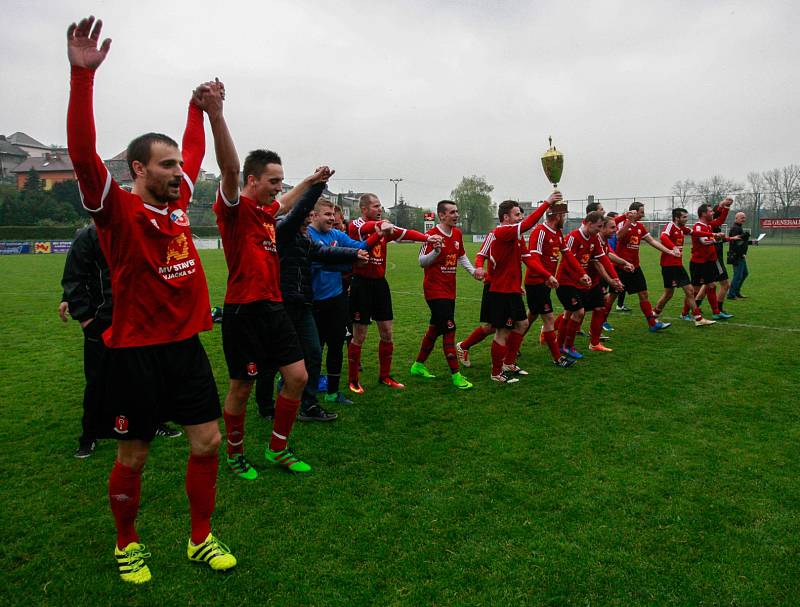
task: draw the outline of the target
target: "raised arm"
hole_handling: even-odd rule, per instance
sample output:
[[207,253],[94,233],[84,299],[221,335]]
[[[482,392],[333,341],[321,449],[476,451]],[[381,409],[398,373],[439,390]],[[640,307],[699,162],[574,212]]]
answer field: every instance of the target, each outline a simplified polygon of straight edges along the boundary
[[102,21],[89,17],[70,25],[67,32],[68,48],[68,57],[71,67],[71,85],[67,118],[67,135],[68,149],[79,184],[79,190],[83,206],[91,212],[101,211],[112,184],[111,175],[96,152],[96,135],[93,111],[93,86],[95,70],[102,64],[110,49],[111,40],[107,39],[98,47],[98,42],[102,27]]
[[326,166],[318,168],[312,175],[304,179],[292,189],[281,196],[280,203],[280,213],[285,213],[290,211],[294,206],[311,187],[317,183],[321,183],[325,184],[335,172],[335,171]]
[[193,103],[207,113],[212,131],[217,161],[220,172],[220,189],[225,200],[232,202],[237,201],[239,192],[240,161],[223,113],[225,89],[223,84],[217,78],[215,81],[206,83],[197,88],[193,97]]
[[277,238],[278,242],[284,242],[293,238],[303,223],[306,217],[313,208],[323,191],[325,186],[325,181],[319,181],[311,184],[300,199],[293,207],[289,213],[277,223],[276,230]]
[[710,226],[713,228],[719,228],[725,221],[728,215],[730,208],[733,203],[733,199],[727,196],[720,204],[717,210],[719,211],[719,216],[715,219],[710,222]]

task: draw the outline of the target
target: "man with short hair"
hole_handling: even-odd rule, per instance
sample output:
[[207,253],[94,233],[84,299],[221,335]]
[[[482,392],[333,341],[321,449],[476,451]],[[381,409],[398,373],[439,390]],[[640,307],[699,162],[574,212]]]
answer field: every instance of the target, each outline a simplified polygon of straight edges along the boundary
[[729,240],[730,242],[727,262],[734,266],[734,273],[730,289],[727,296],[729,300],[742,299],[747,299],[741,292],[741,286],[749,274],[746,258],[749,245],[754,244],[754,241],[750,239],[750,233],[744,230],[743,226],[746,220],[746,214],[743,212],[736,213],[733,226],[729,230]]
[[111,327],[102,335],[108,349],[103,372],[106,388],[102,429],[118,439],[117,458],[109,478],[108,493],[117,531],[115,556],[122,581],[141,584],[152,579],[144,560],[151,555],[140,542],[135,526],[141,494],[141,475],[158,422],[170,419],[183,426],[191,446],[186,475],[186,487],[191,517],[191,534],[186,551],[189,560],[206,563],[214,570],[228,570],[236,565],[236,558],[211,533],[210,521],[214,509],[218,463],[220,405],[211,366],[197,334],[212,327],[206,279],[191,234],[187,209],[204,154],[203,112],[210,89],[208,83],[197,88],[191,99],[182,152],[170,137],[152,132],[131,141],[126,156],[133,181],[131,193],[119,187],[97,154],[93,107],[93,80],[110,49],[110,38],[98,46],[102,23],[90,17],[70,25],[67,33],[71,83],[67,121],[68,147],[78,181],[83,205],[93,215],[101,247],[109,264],[114,305]]
[[618,226],[616,254],[633,265],[634,271],[623,271],[619,276],[628,294],[637,294],[639,299],[640,307],[651,332],[657,332],[670,327],[672,323],[662,322],[657,319],[649,302],[646,279],[640,265],[639,250],[641,242],[645,242],[663,253],[678,258],[682,257],[678,248],[668,249],[650,235],[645,225],[640,221],[644,216],[644,204],[640,202],[634,202],[630,204],[628,213],[614,218]]
[[495,334],[491,349],[491,380],[503,384],[518,382],[517,374],[521,374],[515,362],[527,325],[527,315],[521,293],[522,278],[521,267],[525,233],[530,230],[551,206],[562,199],[561,192],[555,191],[532,213],[523,219],[523,213],[518,202],[513,200],[503,201],[498,207],[498,218],[501,224],[492,231],[493,238],[491,242],[492,278],[488,293],[487,318],[495,329]]
[[715,245],[716,239],[722,237],[722,233],[714,232],[724,223],[733,201],[729,196],[721,202],[719,216],[715,218],[712,206],[705,203],[699,206],[697,213],[698,219],[692,229],[692,248],[690,266],[691,280],[694,292],[695,300],[699,300],[701,289],[705,287],[708,300],[712,310],[714,320],[724,320],[734,316],[721,311],[717,298],[716,283],[719,276],[719,271],[717,265],[717,251]]
[[410,374],[428,379],[436,377],[426,368],[425,363],[435,345],[436,340],[441,334],[444,354],[451,373],[451,381],[456,388],[464,390],[472,388],[473,384],[466,380],[460,372],[459,362],[455,346],[455,329],[456,268],[460,264],[470,275],[475,276],[475,270],[465,252],[461,231],[456,226],[459,220],[458,206],[454,201],[442,200],[437,205],[437,215],[440,222],[425,234],[432,236],[442,236],[442,243],[438,245],[426,243],[421,248],[419,256],[420,267],[424,267],[423,293],[431,314],[428,327],[422,341],[418,355],[410,370]]
[[[348,349],[349,379],[349,389],[355,394],[363,394],[365,390],[360,381],[360,365],[362,348],[372,320],[376,321],[380,338],[378,349],[379,359],[379,383],[394,389],[404,389],[404,385],[392,378],[391,369],[393,349],[393,314],[391,296],[388,283],[385,277],[387,261],[387,246],[390,241],[441,243],[441,236],[427,236],[417,231],[393,226],[391,234],[371,249],[368,264],[354,267],[350,291],[350,311],[353,322],[353,337]],[[377,225],[381,225],[382,209],[381,201],[375,194],[367,193],[360,196],[359,203],[362,216],[352,221],[349,227],[350,237],[356,240],[366,241],[374,232]]]
[[[695,326],[706,326],[714,324],[713,320],[703,319],[701,311],[695,300],[690,278],[682,264],[682,255],[685,236],[691,234],[692,230],[687,227],[688,217],[688,210],[681,208],[674,208],[672,212],[672,221],[665,225],[660,235],[661,242],[667,249],[680,251],[681,257],[677,258],[672,255],[662,253],[660,261],[661,269],[665,291],[654,307],[654,312],[658,317],[672,297],[676,288],[682,288],[685,294],[685,307],[692,310]],[[713,238],[713,234],[709,232],[708,236]]]

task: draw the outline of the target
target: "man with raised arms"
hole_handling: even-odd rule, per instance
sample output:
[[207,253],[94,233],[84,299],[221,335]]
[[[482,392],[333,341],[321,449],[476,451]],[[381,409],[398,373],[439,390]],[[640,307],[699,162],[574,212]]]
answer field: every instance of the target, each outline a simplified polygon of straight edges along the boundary
[[128,145],[127,160],[134,184],[130,194],[117,184],[97,154],[93,106],[93,86],[95,73],[110,51],[110,38],[98,46],[102,23],[91,16],[71,25],[67,31],[71,84],[67,122],[68,149],[76,171],[83,205],[94,216],[101,247],[110,267],[114,303],[111,328],[102,335],[108,348],[103,373],[106,389],[100,431],[118,439],[117,457],[107,485],[117,531],[115,555],[122,581],[142,584],[152,578],[144,561],[150,554],[140,542],[135,526],[141,494],[141,475],[158,422],[172,420],[183,426],[191,447],[185,479],[191,517],[191,533],[187,550],[189,560],[206,563],[215,571],[234,568],[237,559],[211,532],[210,520],[214,509],[218,463],[220,405],[211,366],[197,334],[212,328],[206,279],[192,239],[187,210],[204,153],[203,111],[208,84],[197,88],[190,104],[182,149],[167,135],[150,133],[137,137]]
[[651,332],[661,331],[671,326],[671,323],[666,323],[659,321],[654,313],[648,297],[646,278],[640,266],[639,248],[642,241],[663,253],[677,258],[681,258],[681,253],[676,247],[669,249],[650,235],[647,228],[641,221],[644,216],[644,204],[640,202],[634,202],[630,204],[628,212],[615,218],[618,228],[616,254],[633,265],[634,271],[623,271],[619,276],[628,294],[638,294],[641,309]]
[[[683,289],[685,296],[684,308],[692,311],[695,326],[706,326],[714,324],[713,320],[704,319],[701,311],[695,300],[690,278],[685,269],[682,262],[682,256],[685,237],[693,232],[687,225],[688,220],[688,210],[681,208],[674,208],[672,212],[672,221],[665,225],[660,235],[661,243],[669,250],[678,249],[681,253],[681,257],[677,258],[670,254],[662,253],[660,262],[665,292],[658,301],[653,312],[659,317],[673,296],[676,288]],[[710,230],[705,234],[709,237],[714,238],[714,234]]]
[[[391,296],[388,283],[385,277],[387,261],[387,244],[392,241],[407,242],[428,242],[441,245],[442,236],[429,236],[416,231],[393,226],[391,234],[371,249],[367,264],[354,267],[350,291],[350,311],[353,322],[353,337],[348,349],[349,387],[353,393],[362,394],[364,389],[360,382],[360,370],[361,352],[371,321],[376,321],[380,338],[378,350],[379,358],[379,383],[395,389],[403,389],[405,385],[392,378],[391,371],[393,348],[393,314]],[[360,196],[359,205],[362,216],[350,222],[349,235],[355,240],[366,241],[377,229],[383,229],[381,220],[382,212],[381,202],[375,194],[367,193]]]
[[690,273],[695,299],[699,300],[701,291],[704,286],[708,300],[715,320],[726,319],[733,317],[721,311],[717,297],[716,282],[720,274],[717,264],[718,259],[716,247],[716,239],[724,236],[714,231],[719,229],[725,221],[733,200],[728,197],[721,202],[719,215],[715,218],[713,206],[706,204],[700,205],[697,212],[698,220],[694,225],[691,232],[692,242],[692,248],[690,264]]
[[471,275],[475,276],[475,270],[468,258],[464,249],[462,233],[456,226],[459,219],[458,208],[455,202],[447,200],[438,202],[437,211],[439,223],[426,233],[431,236],[436,235],[443,237],[442,244],[438,245],[427,243],[422,246],[419,255],[419,263],[424,269],[423,291],[426,302],[431,311],[429,325],[423,338],[417,358],[410,370],[411,375],[427,378],[436,377],[426,368],[425,363],[435,345],[436,340],[441,334],[444,355],[450,369],[452,384],[459,389],[469,389],[474,386],[461,375],[455,345],[455,329],[456,269],[459,264]]

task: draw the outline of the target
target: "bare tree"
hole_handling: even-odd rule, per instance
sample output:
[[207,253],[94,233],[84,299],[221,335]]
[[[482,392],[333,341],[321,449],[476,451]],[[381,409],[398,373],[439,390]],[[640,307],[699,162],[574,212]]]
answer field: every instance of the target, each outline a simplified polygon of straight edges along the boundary
[[770,190],[771,206],[784,217],[789,217],[790,208],[800,201],[800,165],[793,164],[779,169],[777,168],[764,172],[763,178]]
[[716,175],[697,183],[696,188],[697,192],[706,204],[715,205],[722,201],[726,197],[742,192],[744,189],[744,185],[738,182]]
[[687,179],[675,182],[670,193],[673,195],[673,208],[675,208],[677,202],[679,208],[687,208],[687,202],[690,198],[690,197],[696,193],[696,185],[694,181],[690,179]]

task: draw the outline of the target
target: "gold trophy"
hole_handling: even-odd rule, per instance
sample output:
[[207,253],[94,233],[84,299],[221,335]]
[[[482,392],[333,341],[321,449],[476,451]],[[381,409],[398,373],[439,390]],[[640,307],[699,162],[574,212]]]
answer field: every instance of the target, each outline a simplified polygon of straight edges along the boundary
[[561,179],[563,168],[563,154],[556,149],[552,144],[552,137],[549,137],[550,148],[542,155],[541,160],[544,172],[547,178],[556,190]]

